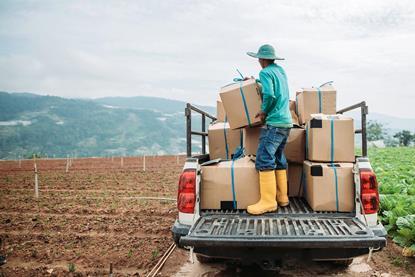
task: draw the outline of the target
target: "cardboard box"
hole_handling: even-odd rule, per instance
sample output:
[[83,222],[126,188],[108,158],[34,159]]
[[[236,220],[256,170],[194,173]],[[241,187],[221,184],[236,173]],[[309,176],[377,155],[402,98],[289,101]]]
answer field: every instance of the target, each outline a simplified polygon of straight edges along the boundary
[[234,153],[238,146],[241,146],[242,134],[242,130],[233,130],[229,128],[229,123],[220,122],[216,122],[208,126],[208,133],[209,153],[210,159],[216,159],[220,158],[226,160],[232,159],[232,154]]
[[305,183],[305,177],[303,173],[303,164],[291,163],[289,163],[288,168],[287,174],[288,176],[288,193],[290,197],[302,197]]
[[[233,203],[232,180],[231,173],[232,161],[224,161],[211,165],[202,165],[201,184],[201,209],[233,209]],[[234,186],[236,206],[237,209],[246,209],[248,205],[255,204],[260,199],[259,188],[259,178],[257,170],[255,168],[255,163],[247,157],[245,157],[234,161]]]
[[355,162],[355,157],[354,150],[355,145],[354,140],[355,137],[354,132],[353,118],[342,115],[332,115],[314,114],[307,125],[308,138],[307,159],[312,161],[327,162]]
[[336,91],[334,87],[330,84],[317,88],[305,88],[301,91],[296,93],[297,112],[299,119],[299,123],[302,125],[309,121],[311,114],[323,113],[324,114],[336,114]]
[[261,110],[261,98],[259,86],[257,85],[255,80],[249,78],[249,80],[229,85],[221,88],[220,95],[227,117],[231,129],[239,128],[261,124],[260,118],[255,118],[255,115]]
[[289,107],[292,119],[292,124],[298,126],[300,126],[298,116],[296,112],[296,101],[290,100],[289,103]]
[[243,145],[245,149],[245,154],[248,155],[256,155],[257,150],[259,142],[260,133],[262,128],[261,126],[257,127],[247,127],[243,129]]
[[225,122],[226,114],[224,109],[223,104],[220,100],[217,100],[216,104],[216,117],[218,122]]
[[304,162],[305,158],[305,148],[306,142],[305,129],[301,128],[291,128],[289,136],[287,140],[286,146],[284,150],[284,153],[288,161],[302,164]]
[[[305,129],[301,128],[291,128],[290,133],[284,151],[286,158],[289,162],[293,162],[302,164],[305,159],[305,146],[306,142],[305,133]],[[248,127],[243,129],[243,143],[245,150],[245,155],[255,155],[258,147],[261,127],[257,127],[249,128]]]
[[350,212],[354,211],[354,198],[355,192],[353,170],[353,163],[316,163],[308,161],[304,161],[304,170],[306,178],[305,187],[305,192],[306,198],[309,204],[314,211],[327,211]]

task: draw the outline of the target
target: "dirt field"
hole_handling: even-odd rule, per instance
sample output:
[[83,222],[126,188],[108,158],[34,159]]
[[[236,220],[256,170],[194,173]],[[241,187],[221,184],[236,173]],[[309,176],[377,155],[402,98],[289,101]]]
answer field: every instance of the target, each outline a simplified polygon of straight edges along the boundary
[[[0,268],[0,276],[108,276],[111,262],[115,271],[113,276],[144,276],[155,264],[172,242],[170,228],[176,216],[175,202],[168,199],[175,199],[177,182],[185,157],[146,157],[146,171],[143,172],[143,158],[103,158],[75,159],[66,174],[66,160],[38,160],[37,165],[39,172],[39,199],[34,198],[34,182],[33,161],[0,161],[0,236],[3,242],[0,254],[7,256],[8,263]],[[384,251],[374,254],[372,262],[366,263],[366,258],[357,258],[349,269],[341,270],[328,264],[302,263],[283,263],[279,276],[308,276],[312,274],[350,276],[381,276],[411,275],[415,270],[414,260],[401,257],[399,248],[391,242]],[[275,273],[258,272],[256,267],[243,268],[222,264],[205,265],[188,263],[189,253],[183,250],[176,250],[172,255],[161,272],[161,276],[245,276],[260,275],[275,276]],[[149,200],[141,197],[166,197],[166,200]]]

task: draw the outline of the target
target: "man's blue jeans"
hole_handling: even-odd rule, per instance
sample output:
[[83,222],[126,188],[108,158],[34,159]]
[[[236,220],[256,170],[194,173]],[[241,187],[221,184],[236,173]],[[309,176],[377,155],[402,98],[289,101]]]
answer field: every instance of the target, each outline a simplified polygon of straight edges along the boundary
[[265,125],[261,130],[260,136],[259,143],[256,155],[256,169],[261,171],[265,170],[286,169],[287,167],[287,161],[283,152],[290,132],[290,128],[282,128],[276,127],[269,125]]

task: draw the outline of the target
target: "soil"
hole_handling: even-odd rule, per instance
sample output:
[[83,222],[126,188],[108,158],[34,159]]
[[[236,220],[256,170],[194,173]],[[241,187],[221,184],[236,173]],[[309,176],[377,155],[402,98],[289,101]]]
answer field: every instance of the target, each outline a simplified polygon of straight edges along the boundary
[[[0,237],[2,241],[0,255],[7,256],[7,263],[0,267],[0,276],[108,276],[111,263],[113,268],[113,276],[144,276],[149,272],[172,243],[170,229],[177,215],[175,202],[178,177],[182,168],[184,157],[164,156],[160,157],[146,157],[144,172],[143,157],[73,159],[66,173],[67,159],[44,159],[36,161],[39,178],[39,199],[34,196],[34,160],[10,161],[0,161]],[[415,259],[402,257],[400,247],[389,241],[388,246],[382,251],[374,253],[371,261],[367,263],[367,256],[356,258],[350,268],[344,269],[336,267],[329,263],[320,263],[300,261],[287,261],[282,263],[279,272],[265,272],[254,266],[244,267],[229,263],[201,264],[194,258],[194,263],[189,262],[189,251],[176,248],[158,276],[308,276],[312,275],[367,276],[412,276],[415,271]],[[165,200],[151,200],[142,197],[163,197]]]

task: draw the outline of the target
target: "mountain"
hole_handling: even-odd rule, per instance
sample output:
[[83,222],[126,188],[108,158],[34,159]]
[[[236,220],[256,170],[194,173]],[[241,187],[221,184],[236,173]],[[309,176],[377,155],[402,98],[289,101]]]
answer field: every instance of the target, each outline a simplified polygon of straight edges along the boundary
[[[67,155],[86,156],[175,154],[185,152],[185,133],[184,102],[151,97],[144,97],[140,103],[140,97],[124,98],[107,98],[94,100],[80,99],[69,99],[53,96],[43,96],[26,93],[12,93],[0,92],[0,159],[14,159],[19,156],[28,157],[34,153],[39,153],[50,156],[63,157]],[[200,126],[200,118],[194,117],[194,126]],[[199,140],[195,139],[195,152],[200,148]],[[208,107],[208,111],[213,111],[214,107]]]
[[[156,111],[164,113],[176,113],[179,111],[183,111],[185,106],[186,106],[186,102],[181,101],[162,98],[153,97],[145,96],[137,96],[135,97],[110,97],[94,99],[95,102],[105,105],[108,107],[121,108],[140,109],[144,109]],[[203,110],[212,114],[213,115],[216,111],[214,107],[208,106],[198,106]]]
[[[95,99],[69,99],[53,96],[43,96],[30,93],[14,93],[0,92],[0,159],[15,159],[19,157],[30,157],[33,153],[64,158],[68,155],[85,156],[176,154],[185,152],[185,121],[184,114],[185,102],[160,98],[139,96],[135,97],[111,97]],[[368,120],[376,120],[383,124],[390,134],[405,129],[415,132],[415,119],[403,119],[380,114],[374,113],[368,115]],[[200,116],[194,115],[192,119],[192,125],[195,130],[200,130]],[[201,147],[201,139],[193,137],[193,151],[199,151]],[[215,107],[201,106],[203,110],[215,115]],[[355,112],[348,113],[356,119],[356,125],[360,124],[359,115]]]

